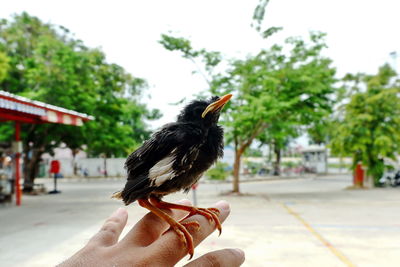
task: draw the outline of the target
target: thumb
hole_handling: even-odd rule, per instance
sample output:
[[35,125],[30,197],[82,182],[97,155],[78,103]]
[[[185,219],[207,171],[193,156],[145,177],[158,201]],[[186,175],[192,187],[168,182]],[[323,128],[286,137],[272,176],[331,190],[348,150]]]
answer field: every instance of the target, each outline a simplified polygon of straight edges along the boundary
[[224,250],[219,250],[208,253],[192,261],[183,267],[195,267],[199,266],[208,267],[213,267],[217,266],[224,267],[236,267],[241,266],[245,259],[244,251],[237,249],[222,249]]

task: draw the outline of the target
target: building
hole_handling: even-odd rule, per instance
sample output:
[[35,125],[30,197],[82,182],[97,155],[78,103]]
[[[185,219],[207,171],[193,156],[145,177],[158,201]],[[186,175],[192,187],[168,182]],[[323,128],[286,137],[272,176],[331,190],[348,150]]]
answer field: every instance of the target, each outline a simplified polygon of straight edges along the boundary
[[323,147],[315,145],[313,145],[306,148],[302,149],[301,153],[302,153],[303,166],[305,167],[308,172],[319,173],[327,173],[328,170],[327,157],[328,159],[327,150],[325,147]]

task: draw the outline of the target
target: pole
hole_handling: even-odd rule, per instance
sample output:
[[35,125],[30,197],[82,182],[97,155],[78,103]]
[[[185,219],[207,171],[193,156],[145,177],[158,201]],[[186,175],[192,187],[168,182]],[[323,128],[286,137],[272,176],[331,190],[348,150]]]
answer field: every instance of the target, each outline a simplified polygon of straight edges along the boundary
[[194,206],[197,206],[197,189],[198,185],[197,183],[193,185],[192,184],[191,190],[192,188],[193,203]]
[[57,160],[52,160],[50,164],[50,173],[52,173],[54,174],[53,179],[54,177],[54,189],[51,191],[47,193],[51,194],[57,194],[62,192],[60,191],[58,191],[57,188],[57,175],[60,171],[60,162]]
[[58,194],[62,192],[60,191],[58,191],[57,188],[57,173],[54,173],[54,178],[53,176],[54,180],[54,189],[51,191],[47,193],[49,194]]
[[[20,151],[17,150],[15,154],[15,183],[16,201],[16,205],[19,206],[21,205],[21,197],[20,178]],[[18,144],[20,140],[20,122],[16,121],[15,124],[15,140],[17,143]],[[19,147],[18,145],[15,147]]]
[[197,189],[192,189],[193,197],[193,205],[196,206],[197,206],[197,191],[196,193]]

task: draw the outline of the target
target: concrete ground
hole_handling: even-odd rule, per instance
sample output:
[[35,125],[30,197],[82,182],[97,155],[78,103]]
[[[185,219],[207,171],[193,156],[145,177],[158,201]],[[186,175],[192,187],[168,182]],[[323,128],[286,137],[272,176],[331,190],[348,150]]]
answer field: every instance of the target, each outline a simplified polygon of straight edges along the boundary
[[[304,266],[311,267],[352,266],[379,267],[400,266],[400,189],[386,188],[367,190],[344,190],[350,183],[350,176],[329,176],[317,178],[308,178],[250,182],[241,184],[241,191],[248,194],[241,196],[220,195],[231,188],[231,184],[209,183],[201,184],[198,189],[198,206],[208,206],[220,199],[225,199],[231,203],[232,210],[231,215],[223,226],[223,233],[219,238],[215,232],[195,250],[195,257],[212,250],[227,247],[240,247],[246,252],[246,261],[243,266]],[[123,179],[93,179],[91,180],[61,180],[59,184],[62,194],[56,195],[24,196],[22,207],[16,207],[12,205],[0,206],[0,266],[51,266],[60,262],[82,247],[93,234],[97,232],[105,218],[122,204],[113,200],[108,197],[123,185]],[[129,213],[128,230],[146,211],[135,204],[128,207]],[[166,200],[175,200],[184,197],[191,199],[191,195],[174,194]],[[50,180],[42,180],[51,189]],[[184,259],[177,266],[183,266],[187,261]]]

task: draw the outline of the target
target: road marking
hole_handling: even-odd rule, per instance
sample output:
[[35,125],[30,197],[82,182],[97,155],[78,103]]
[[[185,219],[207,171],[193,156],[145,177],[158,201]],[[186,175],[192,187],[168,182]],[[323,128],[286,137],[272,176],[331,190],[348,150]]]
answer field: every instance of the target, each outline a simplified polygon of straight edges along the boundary
[[337,249],[327,240],[320,234],[308,223],[297,213],[285,204],[281,203],[280,204],[287,212],[293,216],[303,224],[309,232],[310,232],[326,246],[331,252],[343,262],[346,266],[351,267],[356,267],[356,265],[351,262],[348,258]]

